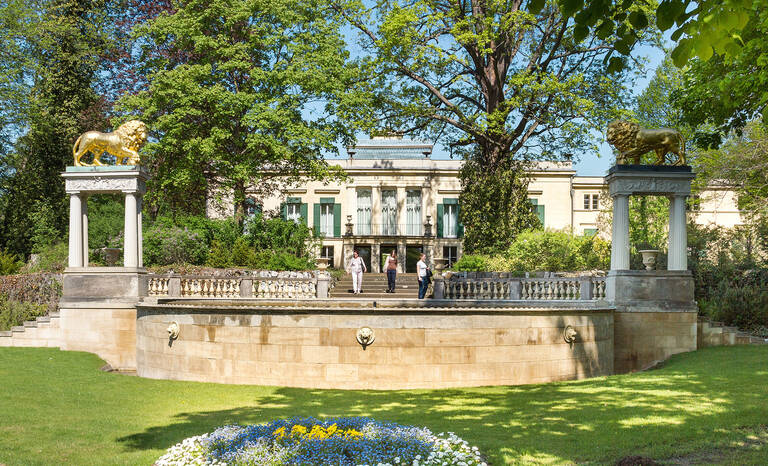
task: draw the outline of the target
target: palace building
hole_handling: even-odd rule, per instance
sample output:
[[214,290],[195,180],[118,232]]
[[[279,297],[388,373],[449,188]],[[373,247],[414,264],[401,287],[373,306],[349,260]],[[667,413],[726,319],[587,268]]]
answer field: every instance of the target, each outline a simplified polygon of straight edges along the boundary
[[[297,186],[287,186],[273,196],[254,203],[254,210],[280,211],[285,218],[303,222],[323,236],[320,257],[327,258],[331,266],[343,267],[356,248],[364,259],[370,272],[381,272],[383,262],[391,250],[397,249],[401,271],[413,272],[420,253],[425,252],[430,259],[441,258],[452,264],[462,255],[463,226],[459,220],[459,196],[461,189],[458,177],[461,161],[431,159],[433,144],[388,136],[359,141],[357,145],[347,149],[348,157],[344,159],[329,159],[328,163],[341,166],[350,178],[344,185],[329,185],[314,181]],[[570,161],[562,162],[538,162],[530,174],[529,198],[545,228],[557,230],[569,229],[576,234],[597,234],[599,212],[605,209],[605,179],[599,176],[577,176]],[[691,201],[697,223],[732,227],[742,223],[734,192],[726,187],[712,187]],[[234,206],[221,207],[210,201],[208,208],[209,217],[222,217],[233,214]]]

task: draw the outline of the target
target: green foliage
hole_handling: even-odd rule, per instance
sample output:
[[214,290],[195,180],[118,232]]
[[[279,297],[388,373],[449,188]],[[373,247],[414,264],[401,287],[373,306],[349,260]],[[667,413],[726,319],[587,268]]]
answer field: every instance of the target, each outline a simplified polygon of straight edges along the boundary
[[201,234],[187,228],[171,225],[164,221],[154,222],[144,233],[144,262],[149,265],[191,264],[202,265],[205,261],[208,250],[208,246]]
[[483,271],[490,271],[489,262],[489,256],[483,255],[463,254],[459,260],[454,263],[452,269],[458,271],[476,272]]
[[88,197],[88,207],[89,217],[88,232],[89,248],[91,251],[93,261],[95,259],[100,260],[99,248],[111,247],[120,240],[123,232],[124,220],[124,203],[121,195],[98,195]]
[[483,271],[506,272],[546,271],[562,272],[568,271],[605,270],[609,267],[610,251],[610,244],[597,236],[575,236],[567,232],[547,231],[526,231],[517,236],[512,244],[500,254],[465,254],[454,264],[453,269],[459,271]]
[[689,267],[692,271],[695,283],[695,297],[701,313],[726,324],[754,331],[761,331],[768,327],[768,261],[768,247],[754,229],[747,225],[732,229],[711,226],[707,227],[689,223],[688,229],[689,259]]
[[[32,83],[22,108],[12,108],[19,114],[15,119],[24,123],[23,131],[15,141],[11,152],[1,160],[3,166],[0,172],[9,174],[2,184],[3,197],[0,230],[0,242],[6,249],[27,256],[35,245],[32,236],[39,232],[41,215],[45,216],[45,229],[57,232],[60,238],[66,230],[67,205],[60,174],[72,160],[71,145],[84,130],[107,128],[103,110],[104,102],[95,87],[103,67],[102,58],[109,55],[108,27],[110,10],[108,2],[84,0],[49,0],[30,10],[35,14],[25,16],[21,23],[28,33],[14,36],[18,46],[26,53],[22,75],[16,74],[17,82]],[[50,237],[46,234],[35,238],[48,244]]]
[[465,160],[460,172],[462,191],[459,198],[460,205],[459,218],[464,227],[464,250],[469,253],[485,253],[507,249],[520,232],[534,228],[540,228],[541,224],[528,199],[528,180],[525,169],[526,165],[509,161],[507,167],[490,174],[477,159]]
[[35,273],[58,273],[63,271],[68,265],[68,242],[62,241],[43,248],[38,252],[36,261],[28,263],[25,269],[26,272]]
[[17,273],[25,263],[19,259],[19,257],[15,254],[11,253],[0,250],[0,276],[5,275],[9,275]]
[[768,148],[768,127],[760,122],[755,121],[748,124],[740,135],[732,134],[719,149],[714,149],[700,152],[697,157],[698,176],[701,183],[725,183],[735,189],[738,195],[738,206],[751,221],[759,224],[768,221],[768,166],[767,160]]
[[716,321],[724,322],[728,325],[750,330],[758,330],[768,327],[768,270],[762,270],[760,274],[750,277],[750,272],[735,273],[728,277],[721,275],[716,283],[712,283],[712,288],[707,290],[707,297],[702,298],[699,302],[701,312]]
[[[139,112],[155,137],[146,147],[142,158],[152,173],[152,189],[147,198],[148,203],[163,211],[204,213],[206,195],[213,192],[225,196],[233,192],[237,219],[242,219],[246,186],[271,193],[277,174],[289,181],[304,178],[320,179],[341,176],[340,170],[327,164],[322,157],[323,151],[336,151],[336,141],[349,142],[353,130],[338,118],[337,108],[343,95],[350,86],[350,75],[345,64],[348,54],[338,26],[322,3],[310,0],[294,1],[282,0],[250,2],[194,0],[175,4],[172,13],[161,15],[135,29],[135,41],[142,46],[140,70],[148,80],[148,87],[137,94],[127,95],[121,100],[121,109],[128,113]],[[325,102],[319,115],[304,118],[305,110],[318,108],[317,102]]]
[[248,239],[250,245],[258,251],[282,251],[297,257],[309,259],[313,258],[319,244],[319,239],[312,230],[302,223],[285,220],[281,218],[268,218],[258,213],[248,221],[245,228],[245,235]]
[[24,321],[34,320],[37,317],[46,315],[48,311],[47,307],[43,305],[25,302],[21,302],[10,300],[4,295],[0,294],[0,331],[5,331],[9,330],[13,327],[22,325]]
[[[747,9],[747,14],[716,16],[712,23],[716,28],[737,18],[739,22],[748,20],[740,34],[721,42],[716,34],[707,35],[703,42],[716,45],[716,54],[709,59],[692,60],[686,70],[680,91],[674,94],[675,105],[682,111],[684,120],[690,126],[699,129],[694,139],[698,146],[704,148],[717,147],[724,138],[728,137],[731,130],[741,130],[749,121],[762,117],[764,124],[768,124],[768,114],[765,110],[768,102],[768,44],[765,40],[768,30],[768,3],[756,0],[751,6],[741,5]],[[725,50],[717,50],[717,45],[726,46]],[[733,40],[740,43],[735,48],[732,44]],[[725,6],[732,6],[734,2],[725,2]]]

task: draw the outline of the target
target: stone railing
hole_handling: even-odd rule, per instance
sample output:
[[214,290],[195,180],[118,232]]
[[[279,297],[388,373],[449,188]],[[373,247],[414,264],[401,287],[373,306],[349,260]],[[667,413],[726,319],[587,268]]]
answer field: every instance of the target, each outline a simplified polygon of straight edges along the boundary
[[575,277],[527,278],[503,277],[467,277],[460,275],[454,275],[449,278],[435,278],[434,283],[434,298],[439,299],[505,300],[532,300],[539,301],[562,300],[598,300],[605,299],[605,277],[580,276]]
[[147,275],[147,295],[151,297],[206,298],[240,298],[275,299],[302,299],[327,298],[329,289],[330,277],[327,273],[302,273],[285,275],[273,273],[261,275],[234,277],[199,276],[175,275]]

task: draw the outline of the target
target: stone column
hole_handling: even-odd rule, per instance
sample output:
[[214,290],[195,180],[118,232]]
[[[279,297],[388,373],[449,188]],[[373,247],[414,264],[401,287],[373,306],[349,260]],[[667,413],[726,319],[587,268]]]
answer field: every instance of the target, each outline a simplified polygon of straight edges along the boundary
[[133,268],[138,267],[138,228],[137,221],[138,217],[137,208],[137,192],[125,192],[125,199],[124,235],[124,267],[129,267]]
[[406,273],[407,248],[407,244],[405,239],[398,241],[397,245],[398,259],[398,273]]
[[371,247],[371,273],[380,273],[385,271],[381,269],[381,244],[376,240]]
[[629,239],[629,194],[613,194],[613,201],[612,243],[611,254],[611,270],[627,270],[630,268]]
[[69,267],[83,267],[83,214],[82,205],[83,197],[80,192],[72,192],[70,195],[70,213],[69,236]]
[[138,267],[143,267],[143,234],[142,227],[143,229],[142,220],[143,195],[137,194],[137,245]]
[[685,205],[685,195],[675,195],[669,197],[670,201],[670,205],[668,249],[668,270],[687,270],[687,231]]
[[82,223],[82,241],[83,267],[88,267],[89,261],[89,248],[88,225],[88,203],[87,205],[88,196],[81,193],[81,201]]

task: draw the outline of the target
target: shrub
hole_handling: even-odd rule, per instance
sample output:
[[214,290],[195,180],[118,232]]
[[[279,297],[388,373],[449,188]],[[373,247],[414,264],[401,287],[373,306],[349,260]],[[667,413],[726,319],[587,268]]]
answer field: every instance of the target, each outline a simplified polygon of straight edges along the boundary
[[0,277],[0,295],[1,295],[12,301],[30,303],[45,306],[49,312],[55,312],[62,294],[61,276],[57,274],[43,273],[27,273]]
[[163,223],[155,223],[144,233],[144,261],[146,265],[166,265],[178,263],[185,263],[199,265],[204,265],[208,251],[208,245],[199,234],[188,229],[175,226],[168,226]]
[[519,271],[575,271],[595,269],[605,269],[609,268],[610,244],[596,236],[575,236],[567,232],[545,231],[529,231],[519,235],[505,253],[510,262],[510,270]]
[[458,261],[454,263],[452,269],[458,271],[465,271],[469,272],[486,271],[490,271],[488,256],[468,254],[464,254]]
[[594,236],[575,236],[566,232],[544,231],[530,231],[520,234],[506,251],[490,255],[479,255],[465,254],[454,264],[453,269],[459,271],[492,271],[505,272],[536,271],[575,271],[605,269],[609,268],[610,252],[610,243]]
[[0,331],[5,331],[9,330],[13,327],[22,325],[24,321],[34,320],[37,317],[46,315],[49,309],[45,305],[27,302],[21,302],[8,299],[6,295],[0,295]]
[[30,273],[60,273],[68,266],[68,244],[65,240],[45,247],[40,249],[36,256],[34,261],[30,260],[30,262],[25,266],[24,271]]
[[0,275],[9,275],[17,273],[23,266],[24,262],[20,260],[18,256],[14,254],[5,252],[0,249]]

